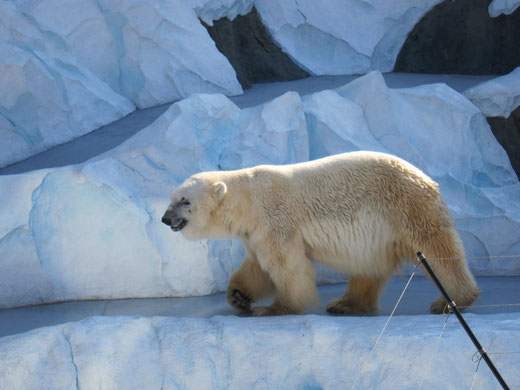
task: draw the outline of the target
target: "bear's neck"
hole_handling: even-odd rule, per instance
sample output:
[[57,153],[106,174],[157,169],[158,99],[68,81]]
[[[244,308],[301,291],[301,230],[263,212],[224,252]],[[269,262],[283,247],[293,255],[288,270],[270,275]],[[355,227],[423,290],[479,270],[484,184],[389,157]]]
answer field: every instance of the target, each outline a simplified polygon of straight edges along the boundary
[[253,202],[253,198],[249,181],[249,175],[245,172],[242,174],[225,177],[224,180],[228,188],[227,193],[222,200],[222,202],[216,211],[216,216],[220,223],[220,227],[224,229],[226,233],[229,237],[236,238],[247,236],[251,233],[251,229],[257,225],[258,217]]

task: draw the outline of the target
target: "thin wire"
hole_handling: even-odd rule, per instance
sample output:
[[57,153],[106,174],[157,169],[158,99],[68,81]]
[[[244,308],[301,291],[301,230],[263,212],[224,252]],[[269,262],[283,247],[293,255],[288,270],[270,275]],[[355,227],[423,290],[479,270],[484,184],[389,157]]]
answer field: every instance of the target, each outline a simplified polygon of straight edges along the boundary
[[477,361],[477,364],[476,368],[472,381],[471,386],[469,390],[472,390],[476,381],[477,375],[481,360],[482,360],[482,356],[480,354]]
[[394,314],[404,295],[411,281],[415,274],[415,270],[411,275],[394,307],[385,324],[370,352],[369,355],[363,364],[353,384],[349,390],[353,390],[357,384],[364,370],[371,358],[374,351],[382,337],[390,321]]
[[446,328],[447,323],[450,315],[450,313],[447,313],[445,321],[441,331],[438,338],[432,354],[423,374],[423,376],[418,388],[418,390],[420,390],[422,387],[426,377],[427,372],[428,372],[435,355],[440,344],[441,339]]
[[471,305],[464,306],[462,305],[457,307],[462,308],[467,308],[490,307],[501,307],[516,306],[520,306],[520,303],[514,303],[512,304],[494,304],[476,305]]
[[[520,259],[520,255],[505,255],[501,256],[472,256],[464,257],[466,259],[507,259],[516,258]],[[428,258],[428,261],[433,260],[459,260],[463,257],[442,257],[440,258]]]

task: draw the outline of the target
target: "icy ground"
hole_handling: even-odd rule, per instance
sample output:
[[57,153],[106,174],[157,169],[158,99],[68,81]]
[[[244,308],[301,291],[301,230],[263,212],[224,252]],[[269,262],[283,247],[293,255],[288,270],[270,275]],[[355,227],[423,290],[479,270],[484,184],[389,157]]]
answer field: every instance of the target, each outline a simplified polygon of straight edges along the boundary
[[[219,315],[236,315],[237,313],[226,301],[224,293],[207,296],[176,298],[156,298],[65,302],[61,303],[9,309],[0,311],[0,338],[24,332],[41,327],[82,320],[92,316],[119,316],[123,315],[144,316],[161,316],[207,318]],[[481,290],[481,294],[473,306],[465,311],[468,313],[481,314],[520,313],[520,277],[487,277],[477,277],[477,282]],[[418,272],[411,281],[395,315],[429,315],[429,304],[440,295],[432,283]],[[369,315],[387,316],[391,313],[410,276],[396,275],[388,284],[381,298],[379,311]],[[315,306],[306,310],[304,314],[326,315],[326,305],[330,300],[338,298],[344,293],[345,284],[319,285],[320,302]]]
[[[483,362],[479,364],[472,360],[475,349],[454,316],[433,315],[415,316],[394,316],[382,336],[378,338],[387,321],[387,317],[331,317],[308,315],[271,318],[241,318],[233,316],[218,316],[207,319],[170,317],[91,317],[83,321],[39,329],[19,335],[0,338],[0,389],[110,389],[192,389],[196,390],[233,389],[413,389],[500,389],[499,385]],[[520,351],[520,320],[517,314],[475,315],[470,313],[465,316],[511,389],[520,387],[520,355],[509,353]]]

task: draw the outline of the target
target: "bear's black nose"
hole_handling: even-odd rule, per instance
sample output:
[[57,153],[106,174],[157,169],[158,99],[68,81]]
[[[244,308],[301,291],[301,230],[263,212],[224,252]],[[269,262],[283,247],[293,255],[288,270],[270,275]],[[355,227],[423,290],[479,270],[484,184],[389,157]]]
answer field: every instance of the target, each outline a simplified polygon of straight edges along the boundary
[[167,225],[170,226],[171,226],[171,219],[165,216],[162,217],[162,222]]

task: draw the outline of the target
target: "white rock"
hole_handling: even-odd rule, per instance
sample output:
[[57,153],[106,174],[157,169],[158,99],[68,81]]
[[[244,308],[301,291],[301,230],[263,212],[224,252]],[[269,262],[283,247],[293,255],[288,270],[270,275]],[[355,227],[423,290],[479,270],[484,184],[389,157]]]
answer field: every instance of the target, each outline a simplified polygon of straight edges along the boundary
[[[232,66],[218,50],[206,30],[200,23],[192,7],[183,1],[173,3],[163,0],[150,3],[138,0],[126,1],[112,0],[100,3],[94,0],[80,0],[73,3],[54,0],[0,0],[0,88],[3,92],[0,97],[0,144],[9,146],[0,156],[0,167],[22,160],[60,143],[68,141],[127,115],[135,109],[171,102],[197,92],[223,93],[229,95],[241,94],[242,90]],[[206,5],[209,11],[228,15],[245,11],[248,6],[246,2],[228,3],[226,9],[219,9],[212,3]]]
[[353,101],[362,107],[370,131],[378,142],[389,151],[403,158],[434,176],[449,175],[454,176],[457,180],[480,187],[513,185],[518,182],[516,175],[512,169],[506,153],[493,136],[484,118],[478,109],[463,96],[444,84],[433,84],[404,89],[391,89],[387,87],[380,72],[374,71],[336,90],[341,96]]
[[317,7],[314,0],[256,0],[255,5],[264,24],[268,29],[273,38],[290,57],[303,68],[315,75],[362,74],[374,69],[385,72],[392,70],[397,56],[408,34],[419,20],[435,5],[441,0],[402,0],[389,2],[385,0],[351,1],[334,0],[327,2],[327,6]]
[[198,18],[204,21],[208,25],[212,26],[214,20],[218,20],[225,17],[232,21],[237,15],[244,15],[250,12],[254,4],[254,0],[187,0],[195,11]]
[[72,359],[71,346],[63,332],[59,327],[42,329],[15,337],[7,337],[0,339],[0,359],[2,363],[0,370],[0,387],[7,389],[77,389],[77,370]]
[[84,134],[103,125],[123,117],[135,109],[134,105],[127,99],[114,92],[107,84],[100,80],[68,54],[55,48],[52,42],[46,42],[45,35],[33,27],[11,2],[0,1],[0,90],[5,91],[0,96],[0,143],[7,146],[0,155],[0,167],[20,160]]
[[520,0],[493,0],[488,8],[489,15],[492,17],[496,17],[502,14],[509,15],[513,13],[520,5]]
[[344,98],[334,91],[327,90],[304,97],[304,106],[308,127],[310,150],[310,159],[322,158],[328,155],[360,150],[369,150],[389,153],[371,133],[362,107],[353,101]]
[[[472,359],[476,349],[454,317],[450,317],[437,350],[435,346],[446,318],[442,316],[397,316],[393,318],[367,363],[372,348],[386,321],[386,317],[334,317],[308,315],[265,318],[216,317],[208,319],[121,317],[93,317],[81,322],[41,329],[0,339],[0,388],[24,390],[83,388],[88,389],[157,389],[161,388],[184,389],[282,389],[351,388],[356,382],[357,388],[416,389],[423,382],[423,389],[458,388],[491,389],[500,386],[483,361],[478,365]],[[465,318],[478,335],[480,343],[490,352],[517,352],[520,348],[520,320],[515,313],[489,316],[466,314]],[[515,355],[492,354],[491,359],[511,389],[520,386],[520,376]]]
[[508,74],[495,78],[477,85],[464,91],[464,95],[476,105],[486,117],[501,117],[508,118],[513,110],[520,106],[520,66]]
[[[233,95],[243,93],[234,71],[225,57],[219,52],[203,26],[199,22],[193,9],[184,1],[171,2],[166,0],[150,2],[139,0],[109,0],[100,4],[93,0],[80,0],[73,3],[65,3],[55,0],[36,0],[26,1],[18,0],[18,5],[38,29],[46,31],[49,38],[53,35],[59,39],[62,46],[101,79],[108,83],[114,90],[133,101],[140,109],[170,102],[198,92],[215,92]],[[57,17],[66,23],[56,23]]]

